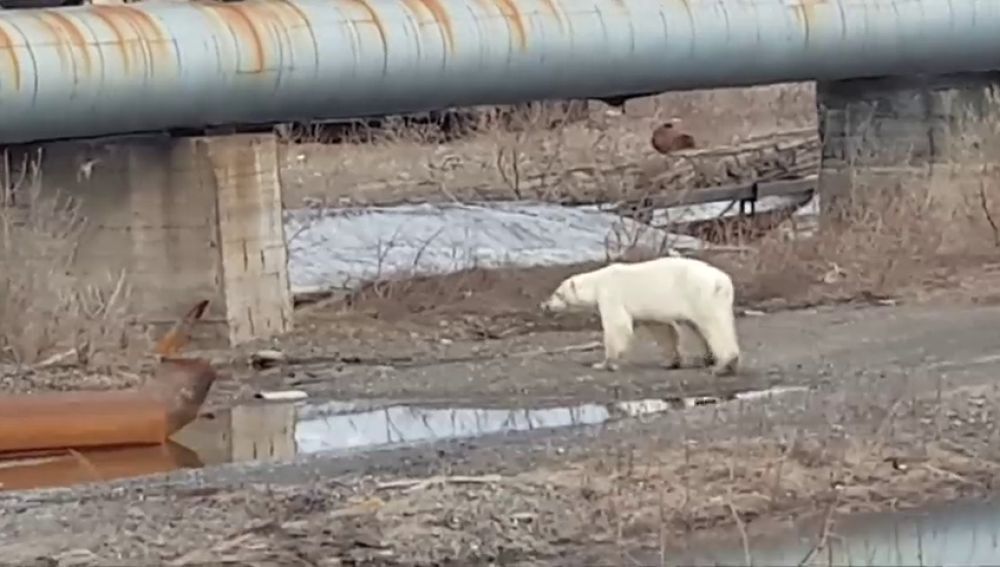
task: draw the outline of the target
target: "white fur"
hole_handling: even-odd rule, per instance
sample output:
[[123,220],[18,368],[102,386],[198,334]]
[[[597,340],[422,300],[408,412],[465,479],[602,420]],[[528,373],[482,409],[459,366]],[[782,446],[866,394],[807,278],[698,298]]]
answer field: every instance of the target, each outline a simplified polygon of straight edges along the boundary
[[678,257],[665,257],[638,263],[614,263],[599,269],[567,277],[540,307],[547,312],[575,311],[596,309],[600,314],[604,336],[605,359],[594,367],[613,371],[631,343],[636,325],[646,328],[663,347],[670,367],[699,365],[710,356],[714,359],[713,373],[718,374],[736,372],[740,355],[733,310],[734,290],[731,278],[723,271],[700,260]]

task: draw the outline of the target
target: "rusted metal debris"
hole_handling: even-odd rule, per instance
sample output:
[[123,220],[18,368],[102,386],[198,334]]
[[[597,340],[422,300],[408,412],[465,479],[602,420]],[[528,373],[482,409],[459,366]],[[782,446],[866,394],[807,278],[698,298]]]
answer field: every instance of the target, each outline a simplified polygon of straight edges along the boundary
[[722,214],[713,218],[675,223],[670,230],[676,233],[691,236],[713,244],[729,244],[735,242],[748,243],[758,240],[792,217],[799,209],[807,204],[812,198],[811,191],[803,194],[784,197],[782,202],[763,210],[747,210],[742,202],[737,207],[735,202]]
[[114,391],[76,391],[0,396],[0,460],[16,452],[23,457],[25,452],[75,449],[98,447],[163,444],[175,432],[195,419],[218,374],[206,360],[181,358],[175,355],[190,341],[191,328],[205,311],[209,301],[201,301],[160,340],[153,351],[160,357],[160,363],[154,375],[144,384],[136,388]]
[[174,442],[168,441],[164,444],[107,448],[108,447],[74,450],[66,449],[7,454],[0,461],[0,490],[19,490],[63,486],[85,482],[106,481],[122,478],[168,472],[181,468],[193,468],[201,466],[202,462],[195,452]]
[[[816,182],[815,175],[800,179],[789,179],[767,182],[739,184],[702,189],[683,193],[647,196],[637,202],[622,203],[614,209],[616,213],[640,222],[678,234],[688,235],[713,244],[725,245],[736,241],[747,243],[759,239],[790,218],[814,197]],[[655,210],[694,206],[727,201],[728,205],[720,213],[700,212],[682,215],[677,219],[664,222],[654,222]]]

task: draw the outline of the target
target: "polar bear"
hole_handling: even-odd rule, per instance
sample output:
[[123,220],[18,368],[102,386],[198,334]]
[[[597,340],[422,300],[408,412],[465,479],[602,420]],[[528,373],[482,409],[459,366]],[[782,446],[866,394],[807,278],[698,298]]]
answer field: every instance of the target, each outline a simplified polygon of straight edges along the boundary
[[653,335],[666,351],[668,367],[691,366],[714,362],[712,372],[716,375],[736,373],[740,355],[734,319],[734,287],[731,279],[724,271],[697,259],[678,257],[664,257],[639,263],[612,263],[600,269],[574,275],[563,280],[549,298],[540,304],[540,310],[549,313],[596,310],[600,313],[606,357],[593,368],[615,371],[622,356],[630,346],[636,325],[643,327]]

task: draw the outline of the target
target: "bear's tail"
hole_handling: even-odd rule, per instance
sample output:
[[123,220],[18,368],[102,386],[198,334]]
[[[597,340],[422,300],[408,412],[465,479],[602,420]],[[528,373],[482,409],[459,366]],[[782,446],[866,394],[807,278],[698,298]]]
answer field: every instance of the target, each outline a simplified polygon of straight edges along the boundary
[[712,289],[713,295],[719,298],[724,298],[727,302],[732,303],[734,300],[734,290],[732,282],[728,277],[724,277],[720,278],[717,278]]

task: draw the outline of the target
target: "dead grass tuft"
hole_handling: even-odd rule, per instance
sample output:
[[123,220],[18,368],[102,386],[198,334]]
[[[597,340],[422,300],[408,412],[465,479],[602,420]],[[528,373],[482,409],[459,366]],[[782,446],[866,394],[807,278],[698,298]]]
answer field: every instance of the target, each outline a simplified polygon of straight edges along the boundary
[[795,83],[760,87],[671,93],[628,101],[624,112],[592,100],[584,113],[577,105],[534,105],[516,110],[478,110],[461,140],[440,138],[435,126],[399,119],[385,121],[377,131],[358,126],[359,133],[330,138],[318,132],[290,133],[282,149],[285,206],[294,208],[308,202],[363,205],[463,200],[534,199],[563,202],[616,191],[649,162],[664,162],[649,141],[654,129],[667,120],[674,120],[704,148],[731,145],[744,139],[797,129],[815,129],[815,96],[812,84]]
[[943,253],[942,221],[935,218],[933,204],[914,197],[876,193],[863,201],[847,206],[838,222],[821,222],[811,236],[804,237],[792,231],[775,230],[761,238],[746,254],[720,256],[713,260],[728,270],[738,282],[742,301],[756,305],[777,299],[792,304],[870,297],[892,296],[902,288],[925,279],[933,267],[952,264],[972,255],[972,249],[962,256]]
[[[795,307],[847,301],[880,301],[963,285],[960,278],[967,270],[996,261],[998,252],[986,209],[965,209],[942,216],[934,200],[915,192],[872,192],[844,207],[837,221],[807,222],[793,216],[763,235],[750,224],[732,223],[727,233],[717,233],[715,239],[720,249],[695,255],[728,271],[737,285],[737,303],[744,308],[767,309]],[[567,275],[597,268],[607,262],[591,262],[582,264],[525,268],[473,269],[445,275],[422,275],[397,274],[367,284],[340,303],[341,310],[364,314],[387,323],[410,319],[438,323],[443,320],[490,321],[492,325],[516,326],[525,332],[546,328],[577,329],[589,323],[587,318],[565,317],[553,322],[539,316],[536,307]],[[607,260],[634,262],[664,255],[662,250],[650,250],[626,243]],[[952,246],[945,234],[959,222],[964,233],[959,250]]]
[[3,154],[3,177],[0,182],[5,190],[0,203],[0,359],[20,364],[35,364],[49,357],[51,362],[92,365],[109,352],[121,350],[126,344],[126,309],[130,293],[126,273],[110,274],[101,282],[84,284],[70,273],[70,269],[85,222],[75,201],[62,195],[42,195],[38,160],[26,159],[20,163],[11,163],[10,156]]
[[[531,115],[520,128],[482,130],[460,146],[417,147],[388,142],[365,158],[386,160],[383,166],[399,172],[423,162],[435,175],[404,174],[389,193],[366,187],[391,202],[401,193],[428,198],[425,188],[457,200],[491,191],[491,197],[554,200],[585,194],[584,186],[601,187],[607,200],[637,191],[631,173],[651,159],[667,167],[667,176],[687,170],[694,182],[672,184],[682,186],[731,182],[765,178],[811,175],[818,169],[818,138],[807,131],[815,119],[815,100],[811,86],[780,85],[771,87],[676,93],[628,102],[625,115],[595,105],[587,120],[547,130],[548,114]],[[963,274],[995,262],[1000,245],[1000,198],[996,198],[997,174],[989,165],[987,145],[964,142],[970,148],[982,148],[976,155],[960,155],[946,166],[934,164],[923,174],[911,164],[901,170],[879,162],[878,148],[857,148],[858,177],[849,196],[838,199],[836,216],[805,220],[780,213],[752,222],[724,222],[707,228],[716,250],[697,254],[734,276],[740,306],[766,309],[855,300],[880,300],[945,288],[970,287]],[[597,263],[531,268],[473,269],[443,276],[384,275],[341,303],[342,309],[384,320],[462,318],[533,321],[535,331],[543,324],[535,308],[563,277],[601,265]],[[648,137],[659,122],[676,119],[708,149],[673,158],[656,155]],[[670,242],[651,250],[637,247],[638,235],[613,231],[608,236],[609,261],[637,261],[664,255]],[[378,176],[379,168],[359,168],[355,163],[352,172]],[[622,214],[640,222],[653,222],[638,212]],[[750,140],[720,153],[718,145]],[[996,138],[993,130],[983,133],[983,140]],[[353,148],[343,147],[344,155],[356,155]],[[723,171],[705,175],[711,165]],[[703,157],[722,153],[724,160]],[[573,328],[580,322],[565,320]]]

